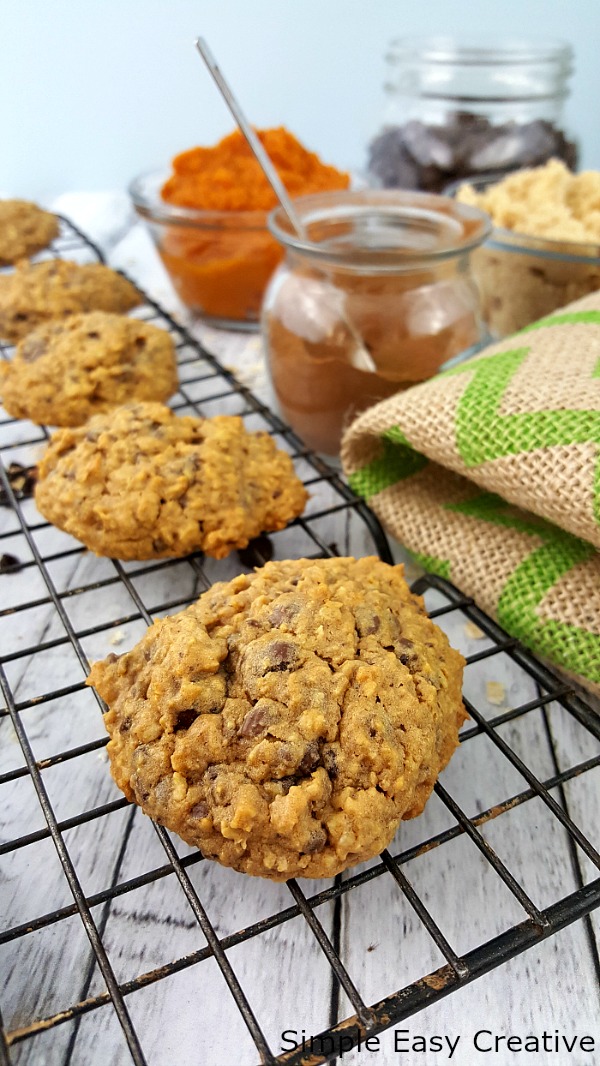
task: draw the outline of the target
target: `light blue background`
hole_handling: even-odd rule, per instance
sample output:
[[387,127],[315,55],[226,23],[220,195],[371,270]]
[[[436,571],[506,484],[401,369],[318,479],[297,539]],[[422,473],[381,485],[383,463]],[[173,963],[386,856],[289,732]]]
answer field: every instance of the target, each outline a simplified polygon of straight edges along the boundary
[[326,160],[344,167],[360,168],[366,143],[377,128],[383,109],[384,54],[389,39],[402,34],[432,33],[553,36],[569,40],[575,48],[576,68],[566,112],[569,129],[580,138],[583,167],[600,168],[599,112],[600,108],[600,0],[415,0],[141,0],[0,0],[2,55],[0,59],[0,193],[46,199],[66,190],[122,189],[138,171],[166,164],[173,154],[196,143],[212,143],[231,129],[232,122],[193,46],[194,37],[204,34],[254,124],[261,126],[284,124]]

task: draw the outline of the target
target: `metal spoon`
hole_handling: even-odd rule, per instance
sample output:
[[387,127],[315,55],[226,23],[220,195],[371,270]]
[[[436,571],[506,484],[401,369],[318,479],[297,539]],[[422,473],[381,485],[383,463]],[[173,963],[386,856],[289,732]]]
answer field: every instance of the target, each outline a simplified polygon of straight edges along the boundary
[[[309,239],[304,224],[299,217],[275,167],[254,130],[245,116],[239,103],[217,64],[206,42],[202,37],[198,37],[195,43],[197,49],[256,159],[288,219],[295,234],[305,240]],[[350,362],[357,369],[376,372],[376,366],[371,356],[367,350],[357,329],[349,319],[345,311],[340,316],[355,342],[356,347],[350,354]],[[329,280],[325,271],[319,268],[321,273]]]

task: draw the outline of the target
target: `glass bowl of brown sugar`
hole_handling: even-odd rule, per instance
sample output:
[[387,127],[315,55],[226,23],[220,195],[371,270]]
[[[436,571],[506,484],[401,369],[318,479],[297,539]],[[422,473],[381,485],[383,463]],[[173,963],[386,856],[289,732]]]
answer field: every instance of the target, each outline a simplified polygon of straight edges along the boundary
[[483,315],[492,336],[499,339],[521,330],[533,322],[600,288],[600,171],[571,172],[555,158],[541,167],[527,169],[508,175],[478,176],[450,186],[446,191],[462,203],[478,206],[489,214],[494,226],[489,238],[473,257],[473,270],[480,289]]

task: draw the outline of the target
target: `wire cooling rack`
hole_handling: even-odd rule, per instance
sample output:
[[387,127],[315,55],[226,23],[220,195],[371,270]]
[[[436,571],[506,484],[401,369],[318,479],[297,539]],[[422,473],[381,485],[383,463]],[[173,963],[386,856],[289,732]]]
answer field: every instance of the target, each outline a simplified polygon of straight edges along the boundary
[[[266,428],[291,455],[312,496],[307,512],[286,530],[259,539],[250,550],[218,563],[196,554],[184,559],[133,565],[91,557],[76,541],[42,521],[29,496],[33,466],[47,431],[5,417],[0,426],[0,673],[0,891],[5,896],[0,929],[0,1063],[98,1064],[226,1063],[313,1064],[331,1060],[370,1034],[378,1034],[582,917],[594,952],[589,915],[600,902],[600,857],[585,829],[585,798],[578,785],[596,782],[600,760],[600,724],[580,698],[447,582],[430,576],[416,583],[433,616],[467,655],[465,693],[470,719],[462,729],[460,747],[422,816],[401,828],[396,844],[377,859],[329,881],[269,885],[206,862],[120,796],[110,780],[97,696],[83,685],[90,660],[136,640],[155,616],[181,609],[214,583],[269,557],[376,553],[391,562],[390,550],[378,522],[337,475],[153,301],[147,300],[140,315],[172,331],[178,351],[181,387],[172,407],[183,411],[241,413],[250,429]],[[300,984],[312,983],[323,1001],[299,1020],[278,1015],[279,989],[265,991],[274,959],[302,957]],[[484,891],[493,903],[486,929],[451,928],[442,900],[458,865],[463,895]],[[530,888],[517,855],[519,839],[532,851],[532,824],[561,866],[561,877],[542,894]],[[375,924],[388,922],[412,959],[408,970],[401,950],[396,971],[370,976]],[[99,251],[65,219],[51,253],[85,260],[101,257]],[[518,705],[499,708],[484,698],[486,677],[518,680]],[[515,853],[500,856],[493,846],[495,825],[514,820]],[[231,1048],[216,1058],[209,1034],[218,1025]],[[484,800],[460,791],[480,774]],[[163,1035],[182,1026],[185,1034],[176,1049]],[[293,1027],[299,1046],[280,1036]],[[225,994],[215,997],[213,985],[221,979]],[[491,782],[502,780],[501,795]]]

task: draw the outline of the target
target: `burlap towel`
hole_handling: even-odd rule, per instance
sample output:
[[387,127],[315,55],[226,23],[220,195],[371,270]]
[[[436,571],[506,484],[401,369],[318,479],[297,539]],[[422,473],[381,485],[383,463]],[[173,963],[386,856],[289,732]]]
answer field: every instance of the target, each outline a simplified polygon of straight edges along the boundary
[[386,400],[360,415],[345,432],[341,459],[353,490],[365,497],[384,525],[428,569],[448,578],[531,649],[577,677],[591,690],[600,691],[600,368],[600,293],[581,299],[430,380]]

